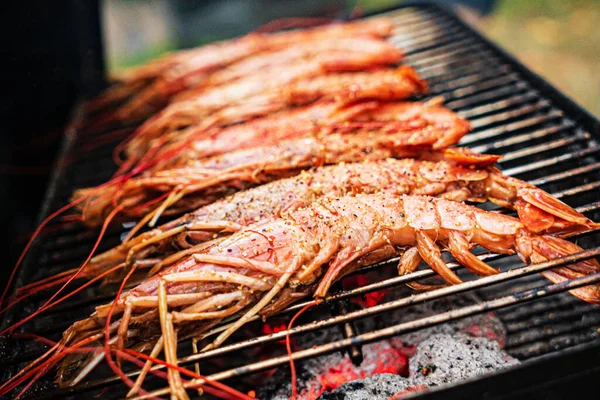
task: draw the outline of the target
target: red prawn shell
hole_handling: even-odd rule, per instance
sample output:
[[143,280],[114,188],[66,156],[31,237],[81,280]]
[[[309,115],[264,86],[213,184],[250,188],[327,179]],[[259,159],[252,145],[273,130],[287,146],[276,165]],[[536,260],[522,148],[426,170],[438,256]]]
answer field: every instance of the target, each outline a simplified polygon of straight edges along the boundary
[[489,175],[488,171],[471,169],[453,165],[448,163],[438,162],[432,169],[430,165],[421,167],[420,172],[422,176],[431,181],[436,182],[452,182],[461,180],[466,181],[480,181],[486,179]]
[[438,230],[441,225],[437,210],[433,202],[433,198],[422,196],[407,196],[403,198],[403,204],[407,222],[410,227],[419,230]]

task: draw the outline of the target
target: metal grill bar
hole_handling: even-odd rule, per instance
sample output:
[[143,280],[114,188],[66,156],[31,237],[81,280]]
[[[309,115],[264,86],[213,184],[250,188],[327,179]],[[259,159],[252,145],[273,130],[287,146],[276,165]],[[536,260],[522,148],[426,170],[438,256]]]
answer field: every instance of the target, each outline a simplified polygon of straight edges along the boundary
[[[222,346],[216,349],[180,358],[177,364],[183,366],[204,360],[217,357],[283,339],[288,335],[310,332],[342,324],[347,324],[359,319],[364,318],[433,300],[509,281],[572,263],[600,256],[600,246],[596,248],[543,263],[516,268],[494,275],[428,292],[421,293],[405,298],[373,306],[369,308],[342,314],[328,319],[322,320],[265,335],[228,345]],[[435,272],[430,269],[426,269],[409,274],[388,279],[349,290],[339,292],[328,296],[323,300],[327,303],[336,303],[342,300],[435,276]],[[107,379],[86,384],[83,390],[102,387],[112,382],[118,382],[119,378],[115,376]],[[319,304],[314,300],[309,300],[289,307],[280,313],[289,313],[308,306],[315,306]],[[478,257],[487,262],[504,257],[496,254],[487,254]],[[229,325],[224,325],[202,336],[206,337],[224,330]],[[454,271],[463,268],[459,263],[448,263],[448,267]],[[370,266],[377,268],[386,265],[395,264],[398,259]],[[140,371],[134,371],[127,374],[131,378],[136,377]],[[152,369],[163,369],[163,366],[157,365]],[[600,282],[600,273],[594,275]],[[245,367],[233,370],[245,370]],[[217,380],[216,376],[210,379]],[[251,319],[256,321],[258,317]],[[518,293],[513,296],[518,297]]]
[[[493,311],[510,306],[560,293],[577,288],[600,282],[600,272],[584,277],[575,279],[558,284],[548,285],[538,289],[534,289],[478,304],[424,318],[406,323],[396,325],[357,336],[351,339],[344,339],[321,346],[292,353],[291,357],[283,356],[247,365],[243,367],[228,370],[206,377],[207,380],[214,381],[222,380],[267,370],[287,363],[292,359],[296,361],[328,354],[341,350],[353,345],[361,345],[411,332],[420,329],[433,326],[485,312]],[[133,399],[145,399],[151,397],[164,395],[169,393],[169,388],[152,391],[148,395],[134,397]],[[183,385],[187,388],[193,389],[205,384],[206,380],[196,380]]]
[[479,141],[490,139],[497,137],[512,131],[516,131],[545,123],[551,121],[560,117],[560,113],[554,112],[545,116],[533,117],[523,120],[499,127],[489,129],[468,135],[460,142],[460,145],[467,146]]

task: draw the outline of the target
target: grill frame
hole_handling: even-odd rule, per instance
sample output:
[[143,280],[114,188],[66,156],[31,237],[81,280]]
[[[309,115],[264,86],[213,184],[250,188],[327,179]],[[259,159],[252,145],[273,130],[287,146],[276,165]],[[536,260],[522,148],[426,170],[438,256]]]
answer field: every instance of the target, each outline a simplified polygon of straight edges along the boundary
[[[522,65],[512,56],[498,47],[474,28],[465,23],[448,8],[432,3],[423,4],[422,2],[410,3],[379,12],[371,15],[380,15],[388,12],[412,8],[420,10],[429,10],[433,13],[439,13],[445,19],[458,26],[454,30],[448,43],[452,45],[456,37],[465,36],[457,42],[472,42],[471,47],[481,47],[501,61],[503,65],[508,65],[513,74],[517,77],[517,83],[524,83],[525,89],[530,88],[533,92],[533,98],[537,97],[542,99],[529,106],[533,109],[556,108],[575,124],[570,127],[559,127],[558,130],[582,127],[586,133],[591,134],[596,140],[600,139],[600,122],[572,100],[554,88],[542,78]],[[74,112],[71,126],[67,130],[58,161],[49,184],[47,192],[40,215],[43,216],[52,211],[61,192],[61,186],[65,186],[73,171],[69,169],[68,161],[70,152],[74,150],[79,139],[77,127],[84,118],[83,107],[79,106]],[[40,244],[43,237],[32,249],[19,271],[14,287],[21,286],[26,280],[26,276],[33,276],[38,265],[35,261],[39,254],[45,250]],[[7,325],[18,316],[20,307],[16,307],[6,315],[3,321],[3,327]],[[55,391],[42,397],[60,396],[69,393],[77,393],[81,390],[91,390],[94,385],[89,385],[84,388],[78,388],[76,392],[69,391]],[[493,379],[495,375],[509,375],[513,370],[512,367],[509,371],[495,374],[491,377],[475,379],[471,384],[485,388],[483,382],[487,379]],[[572,348],[567,351],[563,350],[563,354],[553,352],[549,358],[557,358],[577,354],[577,350]],[[406,281],[410,278],[418,279],[433,274],[426,271],[420,271],[404,279],[399,279],[400,282]],[[352,330],[347,330],[347,340],[356,347],[357,341]],[[469,383],[457,383],[440,390],[440,393],[454,388],[463,387]],[[589,351],[600,348],[600,343],[583,346]],[[335,311],[343,319],[346,314],[343,309]],[[598,151],[598,147],[589,149],[591,154]],[[526,365],[546,362],[541,359]],[[276,340],[277,336],[269,335],[270,341]],[[441,46],[434,41],[433,50]],[[476,107],[483,107],[496,103],[491,102]],[[292,306],[292,310],[300,309],[301,305]],[[448,103],[459,101],[459,99],[451,99]],[[547,177],[538,179],[542,184]],[[510,140],[514,135],[501,140]],[[528,130],[522,135],[528,135],[530,130]],[[518,166],[508,170],[518,170]],[[541,134],[546,129],[540,128]],[[488,112],[493,116],[494,110]],[[544,145],[547,141],[543,141],[540,145]],[[583,138],[578,140],[591,140]],[[430,41],[426,37],[425,42]],[[598,252],[592,254],[597,256]],[[472,148],[477,149],[478,145]],[[354,357],[359,357],[356,353]],[[483,115],[487,114],[484,110]]]

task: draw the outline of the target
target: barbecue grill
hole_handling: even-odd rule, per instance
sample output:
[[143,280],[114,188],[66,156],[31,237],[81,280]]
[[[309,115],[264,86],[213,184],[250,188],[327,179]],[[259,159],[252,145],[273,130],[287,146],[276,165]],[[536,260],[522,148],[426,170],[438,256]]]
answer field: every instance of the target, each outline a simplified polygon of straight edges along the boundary
[[[497,275],[480,278],[472,277],[462,284],[414,294],[360,309],[349,310],[345,301],[373,292],[434,276],[434,272],[426,268],[405,276],[386,278],[352,289],[333,288],[325,304],[319,306],[330,314],[316,320],[305,314],[291,330],[293,336],[340,326],[345,338],[293,352],[294,361],[342,351],[358,364],[362,360],[361,345],[481,313],[493,311],[505,325],[507,334],[506,352],[525,363],[485,377],[412,395],[425,398],[456,397],[516,398],[527,394],[528,398],[543,398],[560,393],[556,385],[579,384],[600,371],[600,308],[585,303],[568,294],[567,290],[600,282],[600,273],[558,284],[551,284],[536,273],[573,262],[600,256],[600,234],[596,231],[571,236],[585,251],[571,256],[525,267],[517,257],[485,254],[479,256],[502,271]],[[452,12],[437,5],[418,3],[379,13],[393,18],[397,26],[390,41],[406,51],[405,63],[414,67],[430,84],[432,96],[444,96],[446,106],[471,121],[475,129],[460,142],[476,151],[504,155],[500,163],[505,174],[529,181],[568,203],[594,220],[600,220],[600,181],[596,179],[600,164],[600,122],[461,21]],[[87,118],[81,106],[76,109],[49,187],[42,213],[46,215],[66,203],[74,188],[99,184],[109,179],[115,168],[110,154],[117,143],[136,127],[119,127],[93,132],[78,129]],[[264,335],[250,326],[220,348],[197,354],[189,341],[179,344],[179,364],[191,368],[198,361],[209,379],[225,381],[242,390],[248,381],[245,377],[290,363],[284,346],[275,342],[284,340],[287,330]],[[50,225],[48,231],[36,241],[18,274],[16,287],[79,265],[91,248],[98,234],[79,225],[56,222]],[[23,330],[55,339],[74,321],[89,315],[95,306],[112,300],[117,287],[93,285],[23,326]],[[458,294],[476,292],[483,302],[379,329],[361,332],[352,322],[360,319],[381,317],[387,312]],[[47,376],[28,395],[37,398],[55,398],[95,394],[104,398],[123,397],[122,386],[116,377],[99,372],[90,375],[86,383],[69,389],[56,389]],[[2,338],[0,353],[5,365],[3,380],[43,352],[44,346],[25,340]],[[22,318],[44,303],[48,294],[41,294],[11,309],[6,315],[3,326]],[[259,361],[236,361],[238,355],[265,345],[280,352]],[[126,225],[110,227],[99,252],[117,244],[127,229]],[[381,269],[395,269],[395,259],[363,268],[354,274],[362,274]],[[165,394],[166,382],[147,377],[148,387],[155,395]],[[313,300],[307,300],[289,307],[276,317],[286,320]],[[460,272],[463,267],[449,261],[450,268]],[[128,375],[135,376],[138,370],[131,370]]]

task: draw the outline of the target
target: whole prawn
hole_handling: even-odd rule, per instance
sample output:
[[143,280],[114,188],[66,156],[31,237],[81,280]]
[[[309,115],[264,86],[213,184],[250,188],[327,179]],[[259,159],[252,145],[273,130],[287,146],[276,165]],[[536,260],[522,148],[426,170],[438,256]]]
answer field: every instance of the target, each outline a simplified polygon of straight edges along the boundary
[[[176,340],[199,335],[227,317],[236,316],[235,322],[227,327],[206,349],[218,347],[233,333],[257,314],[265,316],[276,312],[297,299],[310,294],[317,298],[326,296],[332,283],[363,265],[401,254],[398,270],[400,274],[412,273],[422,260],[451,285],[463,282],[442,260],[440,247],[447,249],[460,264],[473,273],[480,275],[496,274],[497,270],[472,254],[469,249],[475,245],[500,254],[518,254],[525,263],[535,263],[582,251],[579,246],[558,238],[534,233],[527,229],[519,219],[453,201],[425,196],[399,196],[385,191],[374,194],[361,194],[319,199],[309,206],[258,222],[189,256],[121,296],[112,305],[100,306],[90,318],[76,323],[64,333],[62,344],[70,345],[93,339],[106,328],[110,346],[116,350],[130,348],[143,349],[157,355],[163,349],[167,364],[177,365]],[[59,371],[58,380],[62,386],[77,384],[105,354],[96,352],[86,356],[66,354]],[[554,283],[600,271],[600,265],[593,259],[541,273]],[[571,290],[572,294],[590,303],[600,304],[600,290],[597,285]],[[186,396],[177,370],[171,370],[168,378],[172,396],[182,398]],[[130,392],[135,393],[140,389],[143,379],[142,374]],[[122,316],[116,321],[109,320],[113,316]]]
[[[201,96],[208,90],[225,86],[236,81],[243,81],[250,77],[249,71],[253,71],[251,76],[255,76],[259,70],[259,77],[263,74],[278,75],[295,64],[310,61],[312,58],[327,54],[337,54],[335,58],[331,58],[331,68],[352,69],[353,58],[346,58],[345,54],[360,54],[371,57],[373,65],[385,65],[398,63],[403,57],[403,53],[388,42],[372,38],[358,37],[350,37],[348,38],[337,38],[322,40],[318,42],[302,42],[277,51],[267,52],[246,58],[222,70],[214,72],[201,84],[180,93],[171,100],[170,104]],[[324,68],[330,68],[327,64]]]
[[[279,180],[246,191],[242,191],[204,207],[155,229],[128,240],[114,248],[93,258],[80,274],[79,278],[94,278],[117,266],[137,268],[140,272],[149,268],[152,274],[209,245],[213,239],[235,232],[257,221],[274,217],[284,212],[307,206],[319,198],[340,196],[350,193],[374,193],[385,191],[398,195],[407,194],[433,195],[455,201],[483,202],[489,200],[502,206],[517,210],[522,223],[532,232],[547,234],[560,234],[596,229],[598,225],[544,191],[520,180],[503,175],[493,164],[498,160],[498,156],[477,154],[464,149],[453,148],[442,151],[426,151],[413,155],[414,159],[386,159],[356,163],[334,165],[303,172],[297,176]],[[25,299],[31,292],[48,284],[48,278],[20,289],[16,295]],[[117,272],[103,279],[110,281],[122,279],[124,268],[117,268]]]
[[[434,130],[415,129],[401,124],[387,123],[372,130],[362,129],[336,133],[327,132],[307,137],[283,141],[278,144],[241,150],[199,160],[190,160],[187,165],[176,168],[149,172],[128,180],[124,185],[114,188],[114,193],[107,189],[103,190],[100,198],[91,197],[90,204],[82,207],[84,220],[90,224],[101,223],[105,216],[111,213],[115,206],[123,209],[118,218],[142,218],[141,224],[151,221],[151,227],[160,215],[181,215],[235,191],[297,174],[303,169],[342,162],[412,157],[424,149],[436,149],[443,136]],[[151,206],[139,207],[167,194],[170,194],[165,201]],[[344,131],[344,126],[334,131]]]
[[[361,37],[382,38],[389,36],[393,27],[392,20],[380,18],[367,21],[358,21],[347,23],[334,23],[309,29],[270,34],[252,33],[239,38],[214,43],[194,49],[170,53],[145,65],[130,70],[117,80],[116,84],[108,89],[90,104],[89,109],[96,110],[113,104],[124,103],[115,114],[118,120],[129,122],[138,121],[147,117],[168,104],[169,99],[178,93],[202,83],[211,73],[245,58],[266,51],[272,51],[303,42],[315,42],[335,38]],[[249,75],[255,71],[247,71]]]
[[[173,187],[167,181],[175,182],[184,191],[169,198],[167,204],[172,204],[187,193],[204,191],[204,204],[224,195],[229,191],[262,182],[257,177],[262,165],[266,171],[271,166],[274,172],[263,178],[263,182],[287,175],[292,171],[323,163],[322,155],[349,152],[347,159],[331,156],[327,162],[357,161],[360,156],[355,149],[368,148],[367,143],[380,149],[387,148],[387,156],[406,156],[411,149],[427,147],[436,149],[446,147],[457,142],[470,129],[470,125],[451,111],[439,106],[421,103],[398,104],[393,113],[379,102],[361,102],[340,109],[338,103],[327,103],[308,107],[288,115],[282,115],[266,118],[220,131],[214,138],[195,141],[173,157],[157,164],[139,178],[132,178],[122,186],[97,190],[93,188],[83,189],[76,192],[74,198],[82,196],[93,199],[80,208],[86,210],[85,221],[91,225],[99,224],[116,203],[127,209],[147,202],[146,196],[164,193],[164,188]],[[235,171],[239,185],[224,185],[216,181],[212,185],[210,173]],[[366,142],[361,144],[360,139],[345,135],[340,135],[327,139],[328,134],[342,131],[351,133],[369,128],[376,134],[364,135]],[[267,146],[285,139],[291,139],[323,134],[323,140],[316,137],[307,140],[313,144],[290,142],[261,149],[254,146]],[[148,182],[145,189],[151,189],[152,176],[162,182],[153,188],[159,191],[144,190],[144,182]],[[189,164],[214,154],[223,154],[222,157],[196,162],[193,168]],[[136,217],[151,212],[147,207],[137,207]],[[120,193],[130,193],[128,202],[119,202]],[[202,204],[190,202],[183,211],[188,211]],[[253,151],[239,151],[227,154],[237,148],[254,148]],[[368,119],[379,119],[373,128],[368,123]],[[359,116],[364,120],[355,125],[351,121]],[[319,124],[312,119],[320,115],[322,119]],[[378,114],[380,109],[384,111],[386,120]],[[179,173],[166,170],[180,167]],[[173,150],[168,147],[161,151],[168,153]],[[372,158],[381,153],[375,151]],[[161,152],[155,156],[161,158]]]
[[[227,103],[217,111],[213,108],[207,108],[199,100],[191,99],[174,103],[143,124],[128,141],[125,151],[128,159],[139,159],[157,138],[174,131],[181,131],[173,137],[179,141],[186,135],[192,134],[200,140],[202,133],[208,133],[212,129],[238,123],[323,99],[353,102],[366,99],[377,100],[400,100],[427,92],[427,85],[412,68],[404,66],[393,70],[378,70],[370,72],[353,72],[330,74],[297,80],[286,85],[265,91],[251,98]],[[192,125],[195,129],[180,130]]]
[[164,139],[168,144],[163,144],[163,138],[158,139],[159,145],[154,152],[152,147],[144,157],[144,162],[154,163],[150,169],[155,170],[169,167],[185,165],[188,161],[225,153],[240,149],[274,144],[282,140],[295,138],[331,128],[343,127],[349,123],[362,122],[401,122],[407,126],[425,130],[429,129],[434,130],[440,135],[440,147],[449,147],[471,130],[470,124],[453,112],[437,104],[439,100],[435,99],[424,103],[418,102],[396,102],[388,103],[377,101],[361,101],[353,103],[325,100],[306,106],[281,112],[241,124],[217,130],[207,135],[203,128],[192,127]]

